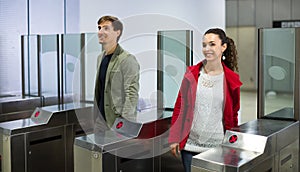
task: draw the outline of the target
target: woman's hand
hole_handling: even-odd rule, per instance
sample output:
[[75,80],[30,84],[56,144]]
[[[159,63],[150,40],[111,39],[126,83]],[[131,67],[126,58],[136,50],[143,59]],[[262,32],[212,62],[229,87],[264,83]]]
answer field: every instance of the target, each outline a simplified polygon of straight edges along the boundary
[[170,145],[171,151],[171,153],[176,157],[178,157],[180,153],[179,147],[179,143],[173,143]]

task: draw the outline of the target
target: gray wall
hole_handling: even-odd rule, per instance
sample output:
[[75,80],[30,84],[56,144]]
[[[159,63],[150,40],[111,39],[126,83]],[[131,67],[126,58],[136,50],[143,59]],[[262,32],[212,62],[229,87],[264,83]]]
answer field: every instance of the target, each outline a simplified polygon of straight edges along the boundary
[[226,29],[228,36],[232,37],[235,41],[237,45],[239,57],[239,63],[240,73],[241,79],[244,84],[242,88],[244,90],[256,90],[257,86],[257,73],[256,75],[257,67],[257,44],[258,40],[257,31],[258,28],[263,28],[272,27],[272,22],[276,20],[300,20],[300,0],[226,0]]

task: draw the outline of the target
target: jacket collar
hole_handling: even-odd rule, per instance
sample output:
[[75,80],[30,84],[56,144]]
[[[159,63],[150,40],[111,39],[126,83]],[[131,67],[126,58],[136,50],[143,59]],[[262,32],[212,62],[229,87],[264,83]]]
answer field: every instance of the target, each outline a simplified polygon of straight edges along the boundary
[[[114,69],[115,64],[116,66],[117,61],[118,60],[116,60],[119,55],[124,51],[120,45],[118,43],[117,46],[112,56],[109,64],[108,65],[106,76],[110,76],[110,74],[113,67]],[[109,77],[106,77],[105,82],[105,88],[107,88],[107,84],[108,84]],[[105,55],[105,52],[104,53]]]
[[[114,52],[113,51],[112,60],[114,59],[120,54],[124,51],[122,47],[118,44],[117,45],[117,46]],[[105,56],[106,52],[107,51],[103,51],[103,58]]]
[[[231,88],[232,89],[236,89],[234,88],[239,87],[243,84],[242,83],[239,78],[239,75],[230,69],[222,62],[225,78],[227,83],[228,83]],[[190,82],[198,82],[199,73],[201,68],[203,65],[203,61],[202,61],[197,64],[198,65],[188,67],[185,76]]]
[[224,73],[226,80],[226,82],[228,82],[230,87],[232,88],[230,89],[234,89],[241,86],[242,84],[242,82],[240,80],[239,75],[230,69],[222,62]]

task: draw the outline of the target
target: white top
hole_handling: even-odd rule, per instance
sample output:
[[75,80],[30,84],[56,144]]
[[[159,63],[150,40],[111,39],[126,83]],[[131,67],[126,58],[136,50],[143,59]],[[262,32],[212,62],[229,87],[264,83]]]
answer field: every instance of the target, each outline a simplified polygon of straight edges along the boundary
[[224,73],[214,76],[207,75],[203,70],[201,70],[198,82],[196,96],[194,113],[194,117],[191,130],[186,144],[184,148],[185,150],[195,152],[203,152],[209,149],[217,146],[221,144],[224,136],[223,125],[223,111],[224,93],[223,89],[224,77]]

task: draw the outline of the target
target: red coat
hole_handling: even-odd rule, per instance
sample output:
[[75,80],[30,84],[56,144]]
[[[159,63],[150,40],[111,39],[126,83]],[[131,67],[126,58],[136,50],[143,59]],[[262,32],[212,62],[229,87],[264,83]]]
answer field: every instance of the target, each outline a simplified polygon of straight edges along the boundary
[[[169,143],[180,143],[180,149],[183,149],[187,141],[192,124],[194,113],[195,102],[196,96],[197,86],[199,75],[200,69],[202,65],[202,61],[196,65],[188,67],[183,79],[181,85],[175,105],[172,117],[169,138]],[[224,131],[238,125],[238,113],[240,106],[240,87],[242,84],[239,78],[239,75],[235,73],[230,69],[223,64],[224,76],[225,76],[224,85],[224,105],[223,119]]]

